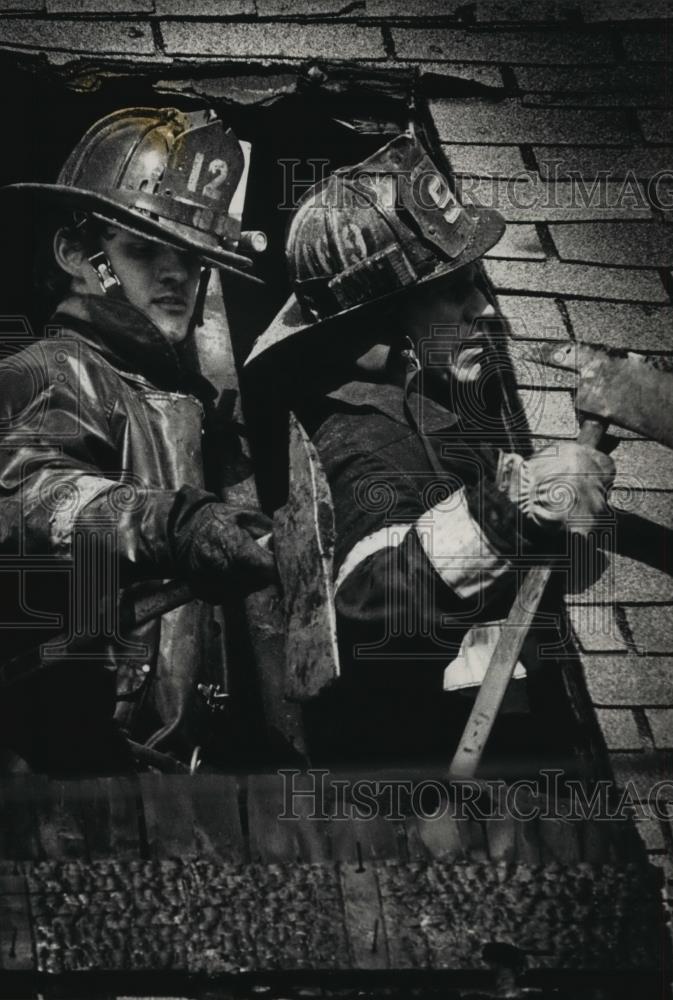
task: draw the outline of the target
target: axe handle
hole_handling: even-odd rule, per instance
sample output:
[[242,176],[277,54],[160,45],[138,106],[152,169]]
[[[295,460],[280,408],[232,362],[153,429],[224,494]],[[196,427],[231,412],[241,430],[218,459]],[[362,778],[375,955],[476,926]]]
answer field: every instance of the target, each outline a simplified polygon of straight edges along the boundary
[[[466,780],[474,778],[529,630],[552,572],[552,567],[548,565],[538,565],[529,570],[517,595],[502,629],[450,767],[449,775],[452,780]],[[588,417],[582,423],[578,437],[578,443],[595,447],[600,443],[605,427],[602,421]]]
[[[138,598],[129,609],[128,627],[136,628],[181,606],[194,598],[188,584],[175,580],[162,583],[151,593]],[[40,653],[43,644],[39,644],[0,664],[0,689],[40,672],[51,665],[60,662],[59,658],[49,659],[43,662]],[[64,656],[71,655],[85,648],[90,639],[86,637],[71,639],[66,632],[55,634],[49,641],[50,646],[67,646],[67,651]]]
[[140,598],[135,602],[132,615],[133,621],[132,627],[140,627],[155,618],[160,617],[194,599],[193,594],[188,584],[178,580],[174,580],[160,585],[153,593]]

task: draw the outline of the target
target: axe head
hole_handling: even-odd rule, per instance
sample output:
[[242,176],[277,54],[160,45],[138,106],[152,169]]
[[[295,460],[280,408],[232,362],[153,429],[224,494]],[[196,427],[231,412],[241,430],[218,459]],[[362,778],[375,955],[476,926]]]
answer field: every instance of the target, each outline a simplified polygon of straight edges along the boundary
[[330,492],[318,454],[296,416],[291,412],[289,442],[289,489],[287,503],[274,514],[274,549],[283,592],[286,620],[286,663],[285,696],[291,700],[304,701],[316,697],[340,675],[333,590],[333,558],[335,535],[333,509]]
[[525,353],[527,360],[573,371],[577,374],[576,407],[581,413],[630,430],[642,436],[656,441],[673,448],[673,373],[648,357],[628,351],[580,342],[531,344]]

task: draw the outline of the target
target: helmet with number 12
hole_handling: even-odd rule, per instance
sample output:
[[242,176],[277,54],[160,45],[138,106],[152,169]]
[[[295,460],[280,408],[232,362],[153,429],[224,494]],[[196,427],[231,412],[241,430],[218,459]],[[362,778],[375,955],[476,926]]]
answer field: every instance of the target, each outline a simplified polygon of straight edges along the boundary
[[240,251],[241,218],[231,214],[231,203],[246,168],[244,153],[231,129],[226,129],[213,111],[184,112],[174,108],[131,108],[117,111],[96,122],[81,138],[63,165],[55,184],[25,183],[10,184],[6,190],[33,194],[53,205],[82,217],[91,216],[147,237],[196,254],[205,266],[213,266],[248,276],[253,261]]

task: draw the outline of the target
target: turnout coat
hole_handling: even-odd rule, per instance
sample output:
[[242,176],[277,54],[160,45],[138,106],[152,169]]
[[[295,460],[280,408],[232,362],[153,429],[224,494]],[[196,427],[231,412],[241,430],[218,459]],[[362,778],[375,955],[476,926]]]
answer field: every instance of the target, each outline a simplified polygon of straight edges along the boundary
[[[60,649],[60,662],[2,697],[4,732],[17,750],[37,767],[91,769],[114,767],[120,744],[109,721],[113,712],[134,738],[187,756],[197,737],[200,708],[196,682],[221,682],[224,652],[220,625],[213,608],[196,600],[138,629],[125,632],[115,611],[119,588],[142,589],[174,573],[170,523],[185,506],[218,499],[204,488],[204,418],[215,391],[201,376],[188,372],[178,353],[150,320],[128,303],[99,296],[74,295],[63,301],[52,320],[53,335],[32,343],[0,364],[0,554],[7,571],[3,573],[5,654],[43,642],[64,626],[86,643],[74,656]],[[45,665],[54,651],[43,649]]]
[[[354,754],[415,752],[422,746],[434,723],[442,730],[446,703],[441,690],[467,689],[479,684],[498,630],[483,625],[506,616],[515,592],[517,573],[531,563],[531,543],[523,533],[516,509],[496,486],[501,451],[485,442],[483,432],[467,430],[454,413],[427,396],[412,393],[409,402],[413,422],[421,429],[436,459],[432,463],[420,436],[409,420],[403,388],[394,385],[351,381],[313,403],[302,413],[326,471],[333,497],[336,525],[335,596],[343,677],[333,700],[343,699],[343,706],[315,706],[314,739],[328,741],[331,728],[334,746],[352,740]],[[438,739],[438,747],[446,747],[446,733]],[[338,731],[343,726],[351,737]]]

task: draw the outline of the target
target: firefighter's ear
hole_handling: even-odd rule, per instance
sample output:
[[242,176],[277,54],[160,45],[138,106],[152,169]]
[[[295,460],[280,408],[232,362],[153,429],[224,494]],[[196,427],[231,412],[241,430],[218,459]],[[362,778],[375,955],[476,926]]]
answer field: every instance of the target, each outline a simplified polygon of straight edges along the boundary
[[85,279],[87,271],[91,268],[85,251],[78,234],[67,228],[62,227],[55,233],[53,243],[53,251],[55,260],[59,267],[67,274],[76,279]]

